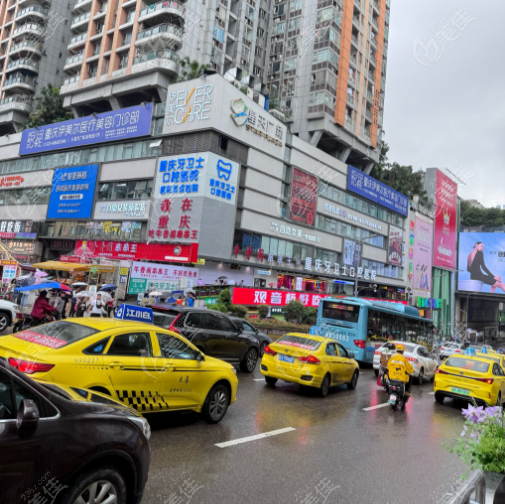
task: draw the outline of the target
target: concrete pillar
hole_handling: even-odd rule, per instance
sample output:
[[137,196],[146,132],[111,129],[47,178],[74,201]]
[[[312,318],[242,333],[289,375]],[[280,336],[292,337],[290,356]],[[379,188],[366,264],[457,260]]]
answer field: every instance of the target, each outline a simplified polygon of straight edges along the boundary
[[365,174],[369,175],[375,163],[374,161],[369,161],[371,162],[368,162],[364,170],[363,170]]
[[317,147],[318,144],[322,136],[323,132],[322,130],[318,130],[313,133],[309,143],[314,146]]
[[112,110],[118,110],[122,108],[123,108],[121,103],[119,99],[115,96],[111,96],[109,99],[109,100]]
[[338,156],[338,159],[343,162],[346,163],[347,160],[351,152],[351,147],[347,147],[343,149]]

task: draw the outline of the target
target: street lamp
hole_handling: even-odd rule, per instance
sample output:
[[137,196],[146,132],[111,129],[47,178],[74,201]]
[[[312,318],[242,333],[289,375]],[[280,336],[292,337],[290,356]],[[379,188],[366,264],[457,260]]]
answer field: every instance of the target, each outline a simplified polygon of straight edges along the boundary
[[[372,234],[370,235],[362,238],[356,241],[356,243],[361,243],[365,240],[377,237],[382,235],[376,234]],[[354,286],[354,294],[357,298],[358,294],[358,281],[357,270],[356,272]],[[360,266],[362,269],[362,252],[361,255],[361,262]]]

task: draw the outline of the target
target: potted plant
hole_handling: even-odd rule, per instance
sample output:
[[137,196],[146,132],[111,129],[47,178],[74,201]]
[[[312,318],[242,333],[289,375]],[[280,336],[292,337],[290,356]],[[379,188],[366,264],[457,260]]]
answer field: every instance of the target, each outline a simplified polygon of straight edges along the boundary
[[443,444],[451,453],[455,453],[466,463],[470,466],[463,478],[467,476],[469,471],[473,469],[483,470],[486,483],[486,493],[491,496],[491,502],[496,491],[505,476],[505,413],[503,408],[499,406],[485,408],[470,404],[467,409],[462,409],[462,413],[466,419],[461,437],[449,445]]

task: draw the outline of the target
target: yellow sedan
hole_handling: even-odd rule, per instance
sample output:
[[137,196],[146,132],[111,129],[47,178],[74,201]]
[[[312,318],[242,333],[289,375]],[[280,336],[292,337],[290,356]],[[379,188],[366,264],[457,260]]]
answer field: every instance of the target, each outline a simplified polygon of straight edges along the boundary
[[95,318],[76,318],[54,322],[15,334],[0,337],[0,356],[22,372],[47,381],[100,392],[115,398],[142,413],[178,410],[193,410],[201,413],[209,423],[216,423],[223,418],[229,405],[235,401],[238,381],[234,367],[220,360],[204,355],[185,338],[168,330],[143,322]]
[[500,364],[493,359],[479,355],[468,354],[463,355],[451,355],[436,371],[434,382],[435,401],[442,403],[445,397],[451,397],[469,399],[473,398],[476,402],[486,405],[501,405],[505,400],[505,373]]
[[279,379],[309,387],[318,388],[322,397],[327,396],[331,386],[346,384],[349,389],[356,389],[359,375],[359,368],[358,364],[342,345],[334,340],[318,336],[299,333],[290,333],[280,338],[277,342],[269,344],[264,352],[260,367],[261,372],[265,377],[267,384],[274,385]]

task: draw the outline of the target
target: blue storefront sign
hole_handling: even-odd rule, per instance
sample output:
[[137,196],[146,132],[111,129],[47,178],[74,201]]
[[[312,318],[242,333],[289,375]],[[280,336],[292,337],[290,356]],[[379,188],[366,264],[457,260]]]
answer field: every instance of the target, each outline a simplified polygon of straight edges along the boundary
[[47,216],[48,219],[60,219],[91,218],[95,188],[98,170],[98,164],[86,166],[56,169],[54,174]]
[[348,190],[376,203],[400,214],[406,217],[408,214],[408,197],[398,192],[352,166],[349,164],[348,185]]
[[151,308],[144,307],[132,305],[122,304],[117,310],[114,316],[114,318],[122,320],[127,320],[140,322],[153,323],[153,312]]
[[141,105],[79,118],[30,129],[23,131],[19,154],[24,155],[105,142],[133,138],[150,134],[152,111],[153,103],[146,103],[145,107]]

